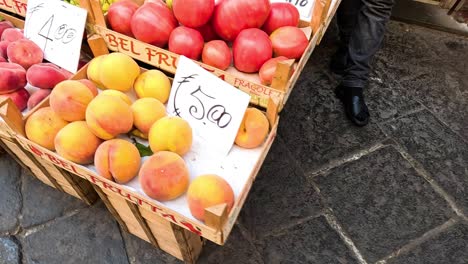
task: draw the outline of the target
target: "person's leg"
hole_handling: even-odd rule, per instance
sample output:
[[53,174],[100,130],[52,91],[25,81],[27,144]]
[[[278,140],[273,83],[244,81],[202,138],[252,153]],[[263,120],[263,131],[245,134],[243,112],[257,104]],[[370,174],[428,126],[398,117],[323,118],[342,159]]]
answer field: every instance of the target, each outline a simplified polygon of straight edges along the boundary
[[364,87],[367,83],[368,78],[370,71],[370,65],[371,61],[381,45],[384,36],[386,25],[389,20],[394,1],[392,0],[362,0],[362,6],[357,17],[357,20],[351,33],[347,47],[348,61],[344,77],[341,83],[345,86],[354,87]]
[[349,118],[358,126],[363,126],[367,124],[369,119],[369,112],[364,100],[363,89],[367,83],[370,71],[370,63],[376,53],[380,47],[384,36],[386,25],[390,17],[393,4],[393,0],[361,0],[362,6],[357,17],[357,20],[351,33],[347,49],[347,63],[341,83],[336,90],[336,94],[342,101],[345,107],[345,110]]
[[333,72],[339,74],[343,74],[345,69],[346,69],[347,63],[348,44],[353,30],[355,26],[360,9],[362,4],[361,0],[343,0],[337,10],[337,23],[339,31],[340,39],[340,43],[338,48],[335,54],[333,55],[330,67]]

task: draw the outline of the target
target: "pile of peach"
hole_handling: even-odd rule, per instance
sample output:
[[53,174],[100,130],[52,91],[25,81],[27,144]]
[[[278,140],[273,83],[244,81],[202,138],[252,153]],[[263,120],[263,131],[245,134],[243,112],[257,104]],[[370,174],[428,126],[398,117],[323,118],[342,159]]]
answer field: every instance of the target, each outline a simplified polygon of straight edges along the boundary
[[[113,53],[92,59],[87,68],[87,79],[62,81],[56,85],[49,97],[50,106],[39,109],[27,119],[25,129],[27,137],[32,141],[50,150],[55,151],[61,156],[73,162],[86,165],[93,162],[98,173],[103,177],[121,184],[126,183],[138,176],[142,190],[150,197],[159,201],[166,201],[175,199],[187,192],[187,201],[193,217],[203,221],[205,208],[224,203],[228,204],[228,210],[232,208],[234,201],[234,193],[229,184],[221,177],[214,175],[201,175],[190,183],[189,171],[187,165],[182,157],[192,148],[192,129],[187,121],[179,117],[167,116],[165,105],[169,97],[171,85],[170,79],[163,73],[157,70],[142,71],[133,59],[123,53]],[[236,144],[242,147],[254,148],[262,145],[269,131],[269,124],[264,114],[255,108],[248,108],[245,117],[236,139]],[[136,146],[128,141],[116,137],[129,133],[148,139],[153,154],[143,162]],[[127,94],[134,91],[138,99],[133,102]]]
[[[43,53],[40,47],[33,42],[24,37],[22,30],[15,28],[11,22],[3,20],[0,24],[0,101],[10,97],[19,109],[23,111],[27,107],[31,109],[49,95],[52,89],[58,83],[71,77],[71,73],[68,72],[51,63],[43,63]],[[34,87],[41,88],[30,96],[29,92],[25,88],[28,83]]]

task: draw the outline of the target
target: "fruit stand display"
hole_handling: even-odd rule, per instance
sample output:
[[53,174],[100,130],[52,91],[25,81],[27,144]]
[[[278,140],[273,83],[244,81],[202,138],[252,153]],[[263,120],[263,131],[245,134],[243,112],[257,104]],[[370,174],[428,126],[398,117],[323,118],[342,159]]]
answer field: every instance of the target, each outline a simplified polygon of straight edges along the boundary
[[[179,53],[195,60],[204,68],[230,84],[250,94],[252,103],[266,108],[270,97],[279,102],[279,111],[283,107],[302,70],[327,27],[326,21],[333,14],[340,1],[322,0],[315,3],[311,21],[300,20],[298,14],[285,7],[286,3],[271,3],[272,9],[276,7],[279,18],[272,16],[269,23],[260,30],[252,30],[242,33],[240,38],[234,41],[243,28],[256,27],[259,22],[254,20],[243,23],[239,22],[257,16],[265,18],[268,12],[263,10],[233,15],[234,19],[229,18],[229,11],[239,6],[218,7],[213,11],[213,7],[206,6],[209,1],[191,1],[193,6],[186,8],[178,8],[174,0],[175,17],[167,6],[158,6],[157,1],[140,6],[142,1],[120,1],[111,5],[107,13],[103,14],[99,0],[90,0],[92,10],[89,31],[96,34],[90,38],[90,46],[95,48],[97,54],[101,54],[102,48],[98,43],[105,44],[110,50],[125,53],[134,58],[172,74],[176,72]],[[200,27],[200,24],[207,21],[183,21],[194,26],[199,26],[196,30],[182,26],[177,26],[177,20],[204,16],[211,20]],[[220,3],[244,5],[243,9],[255,9],[253,4],[265,1],[224,1]],[[228,47],[225,43],[232,43],[233,61],[223,59],[219,54]],[[257,46],[266,51],[262,55],[246,52],[253,46]],[[212,17],[197,11],[211,8]],[[210,57],[210,51],[206,51],[207,46],[211,46],[212,53],[218,53]],[[269,53],[272,49],[276,58],[272,59]],[[269,47],[268,38],[272,39],[273,47]],[[217,56],[216,62],[209,58]],[[260,70],[266,60],[270,61]],[[230,28],[226,25],[239,25]],[[204,40],[208,44],[203,48]],[[195,5],[197,10],[192,10]],[[139,2],[131,4],[127,2]]]
[[[172,1],[172,9],[159,0],[137,1],[120,0],[110,5],[107,14],[105,2],[96,0],[68,1],[79,5],[88,11],[87,23],[88,39],[94,58],[69,78],[58,79],[60,69],[51,65],[29,66],[48,78],[38,78],[35,86],[46,85],[50,92],[27,110],[12,99],[3,100],[0,104],[1,127],[0,135],[17,148],[19,159],[26,157],[40,170],[23,160],[36,176],[41,173],[44,182],[70,193],[80,187],[85,197],[94,194],[93,188],[122,228],[177,258],[193,264],[200,254],[205,238],[222,246],[226,242],[254,181],[275,138],[279,120],[279,114],[310,55],[324,33],[340,1],[318,0],[313,8],[311,21],[300,21],[298,11],[287,3],[274,3],[265,10],[255,10],[253,2],[270,6],[270,1],[225,0],[221,3],[248,5],[256,12],[264,12],[264,20],[256,26],[226,30],[231,25],[236,25],[222,10],[221,4],[216,7],[224,23],[202,13],[216,8],[207,1],[188,0],[184,2],[199,3],[197,17],[206,17],[203,21],[179,15],[197,5],[180,6],[181,1]],[[214,32],[213,28],[198,31],[188,27],[174,25],[170,33],[155,34],[153,27],[148,34],[140,23],[145,23],[144,18],[162,11],[166,17],[151,17],[162,26],[165,19],[197,27],[209,21],[229,43],[216,39],[204,42]],[[118,24],[113,24],[113,12],[126,14],[132,16],[140,11],[142,21],[133,21],[137,27],[117,15]],[[137,60],[156,67],[149,69],[141,68]],[[189,68],[197,73],[182,76]],[[206,125],[217,128],[215,135]],[[222,130],[234,122],[232,129]],[[142,40],[147,37],[164,39]],[[219,141],[219,137],[233,139]],[[227,83],[245,92],[233,89]],[[30,83],[35,75],[31,73]]]
[[[203,237],[219,244],[224,244],[246,199],[247,195],[275,137],[278,121],[276,109],[268,110],[268,114],[251,107],[247,110],[233,146],[227,157],[217,164],[212,164],[213,157],[206,158],[200,154],[204,147],[195,141],[195,132],[192,140],[192,130],[186,121],[177,117],[168,117],[163,102],[167,101],[168,94],[165,87],[158,93],[138,84],[138,78],[150,78],[154,74],[164,74],[160,71],[140,69],[129,56],[119,53],[112,53],[94,59],[69,80],[58,83],[48,99],[44,101],[24,120],[12,112],[7,123],[15,132],[20,144],[42,162],[51,163],[85,179],[94,184],[104,202],[124,229],[176,257],[187,262],[194,262],[201,251]],[[47,118],[54,121],[48,124],[42,123],[44,131],[55,133],[54,148],[45,148],[51,140],[28,133],[28,126]],[[154,154],[142,158],[140,167],[140,155],[144,156],[132,142],[141,147],[149,145]],[[115,75],[123,71],[132,77],[126,82]],[[170,85],[170,78],[159,76],[160,80],[165,78]],[[203,196],[206,191],[211,193],[211,197]],[[92,83],[97,83],[98,91]],[[140,135],[139,139],[132,135]],[[67,120],[64,125],[62,118]]]
[[[49,164],[40,162],[20,146],[14,136],[16,132],[6,125],[7,119],[13,114],[15,118],[26,119],[29,111],[34,109],[36,105],[46,98],[54,86],[54,77],[57,82],[68,78],[73,75],[50,63],[42,63],[42,52],[35,44],[24,38],[20,30],[24,27],[24,21],[15,17],[0,12],[0,16],[5,20],[0,23],[0,33],[1,37],[0,46],[0,68],[0,86],[1,90],[0,99],[0,117],[0,144],[21,166],[41,181],[50,186],[74,196],[90,204],[96,201],[97,195],[89,183],[61,169]],[[26,53],[34,54],[27,57]],[[8,56],[9,62],[5,61]],[[29,84],[25,85],[28,80]]]

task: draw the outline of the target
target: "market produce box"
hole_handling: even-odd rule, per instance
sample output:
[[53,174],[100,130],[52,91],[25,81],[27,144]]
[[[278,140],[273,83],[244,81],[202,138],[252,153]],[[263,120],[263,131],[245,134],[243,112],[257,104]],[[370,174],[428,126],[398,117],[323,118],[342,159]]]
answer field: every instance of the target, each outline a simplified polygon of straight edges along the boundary
[[[240,127],[234,131],[235,143],[230,145],[225,157],[215,150],[216,144],[205,145],[199,130],[190,126],[188,122],[168,111],[172,80],[159,70],[141,70],[132,58],[122,53],[112,53],[94,59],[69,80],[59,83],[54,89],[48,99],[44,101],[24,120],[16,110],[17,117],[11,115],[7,124],[16,134],[17,139],[23,147],[43,163],[53,164],[92,183],[112,214],[124,229],[176,257],[187,262],[195,262],[201,250],[204,238],[221,245],[226,242],[258,172],[275,138],[278,124],[277,105],[272,99],[266,112],[251,106],[239,117]],[[231,119],[222,119],[231,113],[219,112],[216,104],[211,114],[204,117],[206,121],[223,128]],[[245,97],[245,108],[250,100],[248,95],[235,89],[229,88]],[[201,109],[191,105],[190,112],[194,115],[200,114]],[[50,142],[53,137],[55,151],[44,147]],[[40,134],[27,133],[40,126]],[[203,95],[212,98],[200,89],[199,99]],[[212,79],[224,83],[210,74],[206,73]],[[42,122],[46,118],[54,121],[47,123]],[[62,117],[70,122],[62,124]],[[40,136],[50,132],[47,138]]]
[[[18,127],[10,127],[6,124],[15,120],[26,120],[28,115],[32,112],[36,105],[46,98],[55,84],[53,83],[70,78],[73,75],[50,63],[42,63],[42,52],[38,46],[25,39],[21,30],[24,26],[24,21],[4,13],[0,12],[0,16],[3,20],[0,24],[0,34],[1,38],[0,47],[0,63],[0,118],[0,145],[25,169],[44,183],[59,190],[63,191],[91,204],[97,199],[97,195],[89,183],[59,168],[47,163],[41,163],[32,155],[23,149],[14,136]],[[10,45],[10,51],[6,51]]]
[[[185,8],[176,6],[178,1],[173,1],[173,9],[158,1],[141,5],[141,1],[120,1],[110,5],[109,10],[103,15],[102,6],[99,0],[89,0],[92,15],[88,21],[92,24],[89,28],[92,37],[90,45],[94,50],[95,57],[102,54],[102,45],[113,51],[118,51],[172,74],[176,73],[179,54],[194,59],[200,65],[223,80],[251,95],[251,103],[264,107],[268,105],[269,97],[279,101],[281,110],[312,52],[322,36],[325,28],[333,15],[339,1],[324,0],[314,3],[310,21],[300,20],[298,11],[292,5],[285,3],[272,3],[268,9],[269,0],[245,1],[223,1],[214,8],[210,5],[211,1],[199,1],[199,4]],[[249,27],[259,27],[266,21],[261,29],[243,29]],[[179,22],[194,28],[179,26]],[[273,15],[269,15],[269,10],[274,10]],[[237,13],[231,10],[240,10]]]
[[27,0],[4,0],[0,1],[0,10],[2,10],[24,17],[26,16],[27,4]]

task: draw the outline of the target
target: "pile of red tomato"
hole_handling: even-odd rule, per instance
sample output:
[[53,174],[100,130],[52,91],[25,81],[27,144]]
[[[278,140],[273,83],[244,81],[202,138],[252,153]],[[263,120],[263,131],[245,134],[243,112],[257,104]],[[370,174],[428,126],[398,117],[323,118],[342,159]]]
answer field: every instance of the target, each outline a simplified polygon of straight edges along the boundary
[[135,38],[139,40],[168,50],[195,60],[200,60],[204,63],[225,71],[232,63],[237,70],[247,73],[255,73],[260,71],[260,77],[263,84],[270,84],[278,61],[290,59],[300,59],[308,44],[308,39],[304,32],[298,28],[299,18],[298,10],[292,5],[288,3],[272,3],[268,0],[220,0],[215,5],[215,0],[173,0],[172,5],[161,0],[146,0],[144,4],[139,6],[130,0],[123,0],[115,3],[110,6],[107,17],[111,28],[118,32]]

